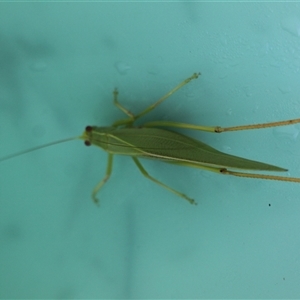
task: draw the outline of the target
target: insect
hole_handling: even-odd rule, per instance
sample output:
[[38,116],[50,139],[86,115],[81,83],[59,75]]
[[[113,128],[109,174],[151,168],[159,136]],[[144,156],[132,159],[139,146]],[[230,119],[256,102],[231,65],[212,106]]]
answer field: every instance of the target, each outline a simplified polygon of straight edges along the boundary
[[198,78],[201,73],[194,73],[192,76],[186,79],[157,101],[139,113],[135,115],[119,103],[118,98],[118,89],[113,90],[113,98],[114,104],[128,117],[124,119],[118,120],[108,127],[87,126],[82,135],[50,143],[4,157],[0,161],[0,162],[29,152],[56,144],[78,139],[83,140],[86,146],[94,145],[100,147],[108,153],[108,157],[106,171],[104,178],[96,185],[92,192],[92,198],[95,203],[98,203],[97,195],[99,191],[111,176],[113,164],[113,159],[114,155],[124,155],[131,156],[135,164],[142,174],[147,178],[177,195],[183,198],[192,204],[196,204],[195,200],[157,180],[148,173],[140,162],[140,158],[145,158],[154,159],[180,166],[193,167],[222,174],[242,177],[274,180],[296,182],[300,183],[300,178],[287,177],[243,172],[238,170],[253,171],[287,171],[287,169],[268,164],[239,157],[223,153],[198,140],[162,127],[190,129],[217,133],[233,131],[256,129],[294,124],[300,123],[300,119],[297,119],[275,122],[222,128],[218,126],[212,127],[189,124],[170,121],[154,121],[145,123],[141,126],[135,126],[135,121],[149,113],[174,93],[194,79]]

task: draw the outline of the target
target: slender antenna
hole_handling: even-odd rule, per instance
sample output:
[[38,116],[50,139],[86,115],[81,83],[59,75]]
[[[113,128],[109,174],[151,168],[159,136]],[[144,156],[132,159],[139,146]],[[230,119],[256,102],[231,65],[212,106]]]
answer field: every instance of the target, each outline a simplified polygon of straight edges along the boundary
[[22,151],[6,156],[2,158],[0,158],[0,162],[2,162],[21,155],[34,151],[40,149],[54,145],[66,142],[77,139],[80,139],[80,137],[71,137],[73,138],[69,138],[53,142],[48,143],[43,145],[34,147],[27,150]]

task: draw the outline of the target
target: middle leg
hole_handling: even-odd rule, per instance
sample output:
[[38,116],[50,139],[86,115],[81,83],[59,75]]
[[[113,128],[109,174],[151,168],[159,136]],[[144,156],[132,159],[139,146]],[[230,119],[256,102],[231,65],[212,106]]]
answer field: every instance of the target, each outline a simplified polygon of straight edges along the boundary
[[183,198],[192,204],[197,204],[194,199],[190,198],[184,194],[177,191],[170,187],[166,185],[149,175],[147,171],[146,171],[142,165],[136,157],[132,157],[132,158],[137,166],[138,168],[145,177],[151,180],[157,184],[161,186],[170,191],[178,196]]

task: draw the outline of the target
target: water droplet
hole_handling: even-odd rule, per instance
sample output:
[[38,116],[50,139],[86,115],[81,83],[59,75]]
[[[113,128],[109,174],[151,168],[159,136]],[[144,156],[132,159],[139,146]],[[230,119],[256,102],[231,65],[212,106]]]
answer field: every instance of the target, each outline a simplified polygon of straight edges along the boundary
[[291,92],[291,87],[289,86],[279,86],[278,89],[283,93],[281,94],[286,94]]
[[273,129],[273,132],[276,137],[283,139],[288,139],[292,141],[296,141],[299,134],[299,130],[297,127],[297,125],[293,125],[291,126],[287,126],[277,127]]
[[132,67],[127,64],[127,63],[119,61],[120,62],[116,62],[115,65],[114,65],[118,72],[122,75],[124,75],[128,73],[128,72],[131,68]]
[[226,145],[225,145],[223,146],[222,147],[222,151],[224,151],[226,153],[231,152],[232,148],[230,146]]
[[244,87],[244,90],[246,97],[251,97],[252,95],[252,88],[248,86]]
[[228,109],[226,114],[228,115],[232,115],[232,111],[233,111],[231,107],[230,109]]
[[298,18],[294,17],[295,18],[291,17],[293,18],[288,18],[282,21],[281,20],[281,25],[282,29],[294,36],[299,37],[300,35],[300,21]]

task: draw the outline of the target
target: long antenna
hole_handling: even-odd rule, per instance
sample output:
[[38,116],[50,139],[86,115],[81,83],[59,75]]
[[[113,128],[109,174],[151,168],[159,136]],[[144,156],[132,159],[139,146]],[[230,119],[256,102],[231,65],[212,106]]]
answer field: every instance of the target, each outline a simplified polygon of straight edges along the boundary
[[20,156],[27,153],[40,149],[54,145],[66,142],[77,139],[80,139],[80,137],[71,137],[73,138],[69,138],[52,142],[39,146],[34,147],[27,150],[22,151],[6,156],[2,158],[0,158],[0,162],[2,162],[18,156]]

